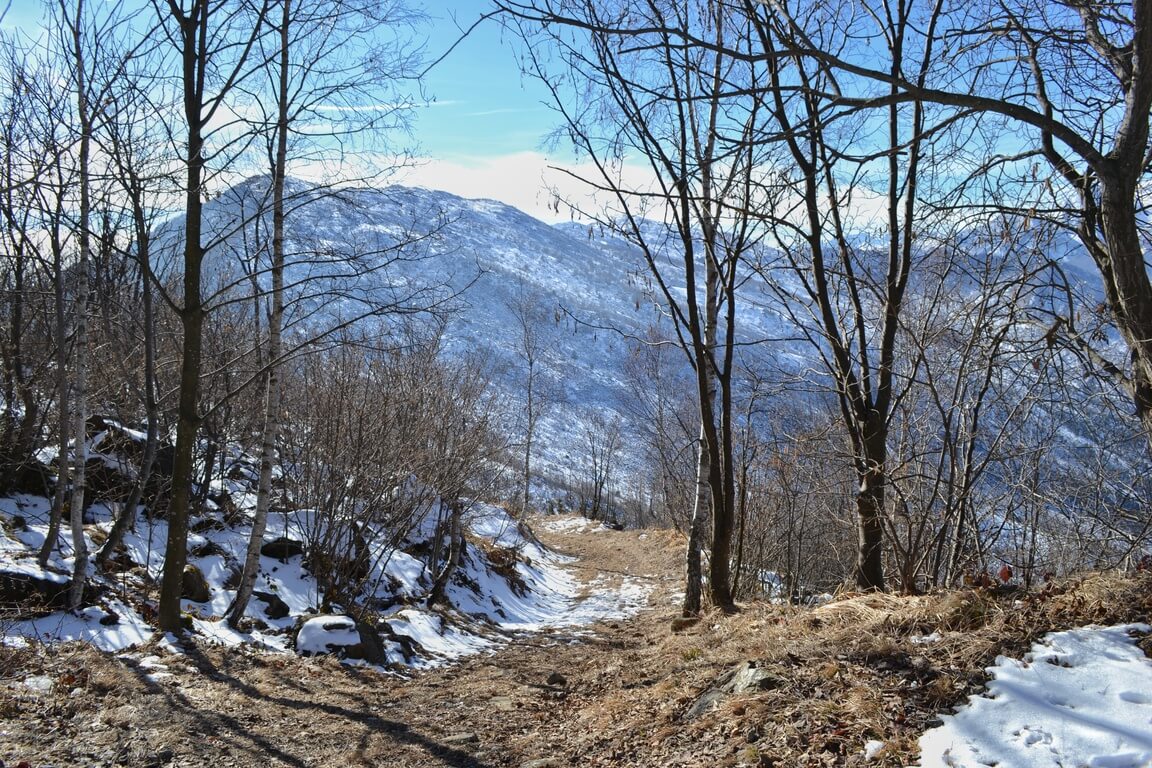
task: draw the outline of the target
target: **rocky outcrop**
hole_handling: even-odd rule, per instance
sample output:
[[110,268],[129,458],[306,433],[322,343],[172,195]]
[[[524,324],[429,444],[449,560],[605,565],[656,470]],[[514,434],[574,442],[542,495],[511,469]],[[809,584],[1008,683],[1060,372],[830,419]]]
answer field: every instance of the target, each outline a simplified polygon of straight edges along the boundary
[[350,616],[322,615],[305,621],[299,628],[295,640],[297,652],[304,656],[331,654],[340,658],[362,660],[371,664],[382,665],[388,662],[379,633],[369,624],[357,621]]
[[273,593],[260,591],[253,591],[253,597],[264,604],[264,613],[269,619],[276,620],[286,618],[290,613],[290,607],[277,595]]
[[204,603],[211,600],[211,591],[203,573],[196,565],[190,564],[184,568],[182,587],[182,597],[191,601]]
[[261,548],[261,555],[278,559],[285,563],[291,557],[303,554],[304,548],[301,542],[282,536],[263,544]]
[[41,576],[19,572],[0,572],[0,610],[13,610],[19,615],[29,618],[50,613],[54,610],[66,608],[69,586],[69,580],[62,576],[47,575]]
[[689,722],[716,708],[721,701],[730,696],[749,691],[762,691],[780,687],[785,681],[765,670],[758,667],[755,661],[750,661],[741,664],[718,677],[695,701],[682,716],[682,722]]

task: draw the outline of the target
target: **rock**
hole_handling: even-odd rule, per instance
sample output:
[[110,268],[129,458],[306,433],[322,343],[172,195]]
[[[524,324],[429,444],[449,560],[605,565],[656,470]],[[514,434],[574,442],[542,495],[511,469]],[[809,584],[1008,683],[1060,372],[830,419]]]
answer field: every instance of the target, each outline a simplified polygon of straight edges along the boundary
[[147,758],[142,764],[147,768],[159,768],[172,762],[175,756],[175,752],[169,747],[165,746]]
[[322,615],[305,621],[296,633],[296,649],[299,654],[305,656],[331,654],[342,658],[362,660],[371,664],[380,665],[387,663],[384,647],[377,630],[367,623],[355,621],[352,617],[341,615]]
[[189,555],[198,558],[204,558],[214,556],[220,556],[225,557],[230,556],[228,552],[218,544],[212,541],[206,541],[193,547],[189,551]]
[[226,529],[225,523],[213,517],[203,517],[193,523],[190,527],[191,532],[199,534],[203,534],[212,531],[221,531]]
[[104,459],[97,457],[92,457],[85,462],[86,483],[85,510],[97,501],[108,501],[118,503],[123,503],[127,501],[135,484],[134,479],[118,469],[106,463]]
[[355,620],[348,616],[336,615],[320,615],[303,622],[296,634],[295,643],[298,654],[306,656],[329,654],[343,655],[347,648],[359,644],[360,639]]
[[3,489],[6,493],[26,493],[31,495],[48,496],[55,485],[56,479],[55,471],[46,465],[35,459],[29,459],[10,470],[7,487]]
[[265,615],[270,619],[276,620],[286,618],[290,613],[290,608],[279,596],[273,593],[258,591],[253,591],[253,597],[265,604],[264,609]]
[[755,662],[751,661],[737,667],[730,681],[724,687],[725,692],[734,694],[752,690],[771,690],[782,686],[785,682],[778,677],[756,666]]
[[527,761],[520,764],[519,768],[560,768],[563,764],[558,758],[541,758]]
[[375,665],[383,665],[387,663],[387,658],[379,632],[371,625],[365,622],[356,622],[356,628],[360,638],[360,643],[349,647],[346,652],[346,658],[362,660]]
[[225,522],[230,525],[236,525],[243,520],[243,515],[230,494],[225,492],[215,494],[210,494],[209,500],[213,502],[221,514]]
[[282,536],[265,543],[261,548],[261,555],[275,558],[285,562],[291,557],[303,554],[304,550],[303,543]]
[[461,733],[443,737],[440,742],[446,746],[453,746],[479,743],[479,739],[477,735],[473,733]]
[[190,564],[185,566],[182,583],[182,597],[195,602],[208,602],[211,598],[211,593],[207,581],[202,572],[196,565]]
[[0,572],[0,604],[17,606],[23,618],[32,618],[48,614],[54,610],[66,608],[69,586],[69,580],[65,577],[47,572],[42,577],[26,573]]
[[106,573],[126,573],[131,572],[139,566],[133,561],[126,548],[121,543],[115,550],[106,562],[104,569]]
[[786,681],[759,667],[754,660],[741,664],[716,678],[712,684],[698,697],[681,718],[684,723],[693,720],[716,707],[727,696],[753,690],[770,690],[784,685]]
[[700,695],[684,714],[681,719],[682,722],[689,722],[698,718],[705,713],[713,710],[724,697],[723,692],[715,689],[709,689]]
[[515,708],[515,704],[511,697],[505,696],[495,696],[490,699],[489,702],[496,710],[503,711],[513,711]]

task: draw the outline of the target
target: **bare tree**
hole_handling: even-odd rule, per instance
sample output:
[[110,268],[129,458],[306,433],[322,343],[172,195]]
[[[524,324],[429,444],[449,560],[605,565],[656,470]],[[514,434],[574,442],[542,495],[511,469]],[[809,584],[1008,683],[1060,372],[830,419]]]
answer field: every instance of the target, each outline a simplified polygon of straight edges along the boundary
[[[941,28],[920,24],[906,30],[909,44],[925,45],[933,34],[951,41],[951,54],[917,73],[877,68],[865,49],[836,49],[821,42],[821,14],[809,13],[811,3],[773,4],[771,12],[788,32],[784,49],[775,53],[801,57],[850,87],[833,96],[838,104],[865,109],[900,104],[936,104],[951,109],[955,119],[975,121],[973,136],[986,136],[965,170],[972,182],[958,189],[956,205],[1010,209],[1025,218],[1046,217],[1074,231],[1094,261],[1103,281],[1107,308],[1129,352],[1128,362],[1107,366],[1130,396],[1152,442],[1152,286],[1144,253],[1142,188],[1149,172],[1149,123],[1152,110],[1152,78],[1144,76],[1152,61],[1152,4],[1145,0],[1122,3],[1087,0],[1055,3],[1015,0],[1011,2],[968,5],[963,12],[941,14],[937,2],[900,4],[911,14],[936,14]],[[998,122],[1002,136],[992,130]]]
[[625,411],[631,415],[643,446],[643,460],[648,469],[648,503],[654,523],[671,526],[685,533],[691,524],[697,457],[698,414],[690,394],[694,377],[673,340],[662,335],[652,327],[641,342],[634,343],[625,362],[624,372],[630,396],[624,403]]
[[[40,286],[46,295],[52,295],[47,239],[37,235],[49,229],[49,222],[57,218],[44,208],[45,192],[52,187],[61,151],[60,128],[52,116],[59,113],[67,94],[47,85],[52,81],[42,56],[19,39],[5,34],[2,39],[3,51],[0,141],[0,213],[2,221],[4,324],[0,353],[3,363],[4,426],[0,434],[0,481],[5,489],[18,485],[28,472],[37,471],[30,460],[52,405],[44,397],[54,365],[50,360],[49,321],[43,303],[36,300]],[[55,517],[54,533],[46,542],[45,560],[55,543],[60,521]]]
[[202,269],[205,251],[202,236],[205,174],[210,156],[224,150],[219,147],[209,150],[213,118],[223,118],[238,84],[258,71],[252,53],[259,37],[265,34],[270,0],[223,4],[206,0],[191,0],[185,5],[155,0],[151,3],[164,35],[174,49],[181,66],[179,78],[183,106],[184,152],[182,159],[186,175],[184,187],[184,219],[181,296],[174,303],[183,331],[178,416],[166,552],[158,611],[158,625],[166,631],[182,632],[180,601],[187,554],[188,516],[193,487],[194,449],[200,422],[200,382],[202,371],[202,336],[206,311],[202,289]]
[[[378,105],[387,102],[385,77],[405,78],[408,61],[402,47],[383,54],[364,43],[389,23],[401,24],[407,11],[397,3],[362,3],[343,0],[299,6],[288,0],[279,0],[279,19],[273,23],[277,42],[266,55],[274,63],[269,67],[276,109],[268,142],[272,198],[272,230],[265,382],[260,470],[253,524],[238,591],[228,614],[229,623],[236,625],[245,612],[254,585],[272,492],[272,473],[276,458],[276,445],[280,429],[281,393],[280,360],[283,353],[281,337],[284,321],[286,248],[285,243],[285,218],[290,202],[286,197],[290,139],[306,135],[317,110],[332,109],[341,98],[349,103],[352,115],[359,115],[357,98],[362,97],[370,104],[365,120],[345,124],[343,132],[357,134],[387,126],[397,110]],[[383,63],[389,55],[395,63],[391,68]],[[252,297],[262,296],[257,283]]]
[[74,8],[69,8],[66,0],[60,0],[59,8],[62,24],[62,33],[68,37],[64,47],[71,59],[78,136],[77,159],[77,177],[79,192],[77,229],[78,251],[74,308],[74,347],[71,385],[73,389],[73,426],[72,430],[74,465],[70,520],[74,555],[74,564],[69,597],[69,607],[74,611],[80,606],[86,581],[89,556],[83,524],[87,454],[88,343],[89,273],[91,258],[91,241],[92,175],[91,156],[94,122],[92,98],[100,93],[91,91],[91,72],[88,57],[92,53],[85,39],[86,23],[83,0],[76,0]]
[[[293,362],[286,394],[294,413],[284,459],[286,496],[300,509],[292,514],[305,533],[305,557],[324,589],[323,602],[351,608],[358,595],[370,596],[373,576],[409,533],[417,529],[431,532],[435,551],[430,563],[430,595],[441,597],[461,550],[463,495],[484,492],[484,463],[495,457],[501,446],[492,439],[494,413],[484,364],[477,360],[461,366],[439,360],[438,328],[409,335],[342,334],[336,345]],[[367,547],[369,537],[378,545]]]
[[[843,424],[851,446],[858,487],[856,497],[859,543],[855,581],[864,590],[884,590],[883,539],[888,471],[888,431],[902,385],[896,380],[898,331],[908,281],[921,246],[919,236],[928,227],[920,207],[921,163],[934,148],[930,142],[945,123],[935,122],[919,103],[906,110],[894,103],[874,114],[841,109],[832,95],[839,85],[820,65],[790,54],[797,45],[794,26],[780,21],[797,9],[749,3],[744,6],[756,25],[769,76],[767,97],[772,103],[772,122],[764,129],[769,136],[777,129],[795,167],[792,205],[768,221],[793,279],[776,283],[789,313],[816,347],[834,384]],[[922,83],[934,63],[939,6],[918,17],[900,3],[881,15],[862,9],[853,15],[848,7],[819,30],[817,39],[828,48],[850,49],[856,40],[884,40],[887,70]],[[883,237],[876,244],[859,244],[853,210],[870,177],[879,178],[875,192],[882,202]],[[925,42],[918,48],[912,45],[911,28],[924,28]],[[857,137],[868,130],[884,138],[862,142]],[[882,55],[877,47],[865,43],[873,56]]]
[[[153,472],[160,446],[161,398],[159,391],[158,322],[153,254],[153,231],[160,216],[164,197],[173,192],[167,171],[163,122],[158,119],[164,112],[164,105],[154,103],[147,87],[150,72],[162,69],[153,51],[141,51],[124,62],[125,74],[104,98],[104,123],[100,138],[102,148],[108,157],[114,186],[121,191],[130,234],[121,256],[133,266],[136,286],[119,330],[106,329],[106,336],[115,336],[129,348],[121,352],[119,376],[127,383],[144,414],[145,438],[135,482],[95,559],[97,567],[106,570],[128,530],[134,526],[138,508],[153,480]],[[154,495],[147,502],[154,508],[158,500]]]
[[585,446],[587,450],[588,472],[586,508],[581,511],[591,519],[614,523],[618,522],[611,498],[611,487],[614,467],[621,444],[621,424],[618,417],[608,417],[599,412],[591,412],[585,420]]
[[507,308],[511,315],[517,335],[516,353],[525,367],[523,382],[524,399],[522,441],[523,458],[519,504],[520,517],[525,520],[530,509],[532,474],[532,459],[537,428],[540,420],[555,403],[556,393],[546,378],[546,374],[541,365],[546,350],[551,346],[547,334],[551,315],[539,296],[529,292],[522,279],[518,284],[517,291],[507,300]]
[[[709,595],[715,606],[732,611],[729,568],[735,490],[732,466],[732,375],[737,323],[736,295],[741,257],[757,239],[747,213],[763,201],[753,200],[752,169],[757,165],[756,145],[747,140],[758,121],[760,101],[726,98],[757,79],[745,57],[728,57],[725,45],[735,39],[747,40],[748,30],[732,19],[721,2],[586,2],[498,2],[524,35],[544,34],[564,59],[568,71],[553,73],[529,45],[529,69],[547,84],[566,134],[597,171],[585,182],[612,197],[612,211],[585,212],[638,247],[651,276],[657,301],[668,312],[677,341],[695,374],[696,398],[700,416],[696,504],[687,552],[685,614],[697,613],[701,608],[702,541],[710,524]],[[622,158],[636,158],[654,178],[649,187],[629,185],[619,171]],[[686,46],[683,40],[702,34],[708,45]]]

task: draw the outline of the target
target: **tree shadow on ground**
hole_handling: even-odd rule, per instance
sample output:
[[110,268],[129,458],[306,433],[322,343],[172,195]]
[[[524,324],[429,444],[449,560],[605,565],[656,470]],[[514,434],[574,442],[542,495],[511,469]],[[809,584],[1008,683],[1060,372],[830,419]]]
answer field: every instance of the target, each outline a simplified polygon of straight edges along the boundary
[[[365,752],[374,740],[385,739],[389,744],[376,745],[377,750],[393,747],[410,747],[423,752],[421,765],[457,768],[496,768],[467,752],[442,743],[434,737],[413,730],[409,725],[373,714],[371,703],[361,697],[347,696],[353,707],[300,698],[269,694],[223,670],[208,655],[191,643],[185,643],[184,655],[205,678],[228,687],[249,703],[251,712],[277,707],[315,716],[317,724],[324,725],[320,715],[340,720],[363,729],[354,747],[358,754]],[[241,718],[231,714],[206,710],[203,705],[193,701],[179,689],[161,685],[149,676],[148,670],[129,663],[128,668],[134,673],[149,694],[162,696],[173,711],[186,715],[196,725],[195,729],[230,743],[232,747],[250,756],[253,764],[265,764],[276,761],[298,768],[307,768],[315,763],[258,731],[254,718]],[[305,689],[286,678],[283,682],[285,688]]]

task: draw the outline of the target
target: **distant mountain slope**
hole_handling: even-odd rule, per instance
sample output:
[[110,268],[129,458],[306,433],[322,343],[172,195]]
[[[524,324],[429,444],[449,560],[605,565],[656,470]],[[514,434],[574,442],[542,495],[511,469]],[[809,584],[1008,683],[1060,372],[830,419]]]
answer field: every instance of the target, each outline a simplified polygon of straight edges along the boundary
[[[636,247],[582,223],[547,225],[508,205],[490,200],[467,200],[445,192],[395,186],[379,189],[322,189],[292,181],[287,230],[290,251],[289,284],[329,286],[336,297],[322,292],[305,301],[307,322],[321,322],[326,315],[349,316],[363,300],[394,301],[399,291],[418,291],[417,303],[454,296],[443,345],[450,356],[477,354],[488,361],[500,387],[506,392],[513,420],[520,412],[527,367],[521,353],[522,330],[513,306],[528,303],[537,318],[539,387],[553,402],[537,432],[536,469],[559,479],[577,480],[584,471],[588,434],[617,418],[623,424],[622,470],[639,457],[638,441],[631,438],[628,403],[633,397],[625,372],[632,338],[644,338],[656,327],[669,339],[673,330],[651,295],[649,275]],[[827,402],[833,391],[812,346],[788,319],[779,298],[755,275],[741,286],[738,330],[741,362],[770,382],[793,381],[793,398]],[[209,235],[218,239],[208,256],[209,271],[221,281],[242,275],[240,259],[267,238],[269,222],[237,226],[267,196],[267,178],[253,178],[219,196],[206,207]],[[1095,441],[1087,436],[1109,417],[1107,403],[1087,402],[1099,398],[1099,387],[1093,384],[1083,394],[1084,403],[1045,418],[1060,420],[1066,448],[1055,452],[1064,461]],[[1092,295],[1098,292],[1094,272],[1074,240],[1062,235],[1021,245],[1058,263],[1078,289]],[[683,272],[670,251],[665,275],[675,296],[685,294]],[[393,259],[378,274],[348,269],[339,265],[354,259]],[[966,274],[979,274],[979,262],[1002,245],[986,240],[970,254],[957,256],[974,260]],[[981,302],[982,289],[973,283],[951,288],[951,298],[961,302]],[[862,253],[875,248],[880,264],[883,245],[862,237],[853,241]],[[786,286],[797,278],[784,270],[776,276]],[[396,245],[412,238],[416,243],[397,252]],[[929,269],[916,279],[932,282]],[[807,311],[802,305],[793,305],[799,317]],[[1002,401],[1011,408],[1011,392]]]
[[[456,295],[443,342],[448,355],[479,354],[489,360],[498,382],[514,403],[520,398],[528,368],[521,352],[522,329],[513,307],[527,304],[538,319],[540,388],[554,404],[541,421],[538,437],[540,469],[560,475],[570,474],[582,451],[589,415],[598,412],[603,419],[625,418],[627,386],[622,373],[629,346],[627,336],[641,337],[662,321],[646,291],[645,269],[634,248],[579,224],[550,226],[508,205],[490,200],[467,200],[444,192],[396,186],[379,189],[318,190],[294,181],[286,225],[290,256],[287,283],[301,285],[305,276],[323,275],[312,283],[328,286],[345,297],[337,300],[322,296],[307,301],[309,322],[324,323],[324,316],[356,312],[350,297],[387,299],[398,287],[433,286],[426,298]],[[267,189],[267,180],[256,177],[214,199],[206,208],[208,237],[218,239],[205,260],[216,286],[235,279],[238,290],[248,290],[241,267],[244,251],[270,232],[269,222],[248,225],[242,237],[240,223],[258,209]],[[418,240],[381,273],[367,277],[334,266],[343,257],[393,258],[390,249],[407,238]],[[170,221],[161,238],[173,254],[178,228]]]

